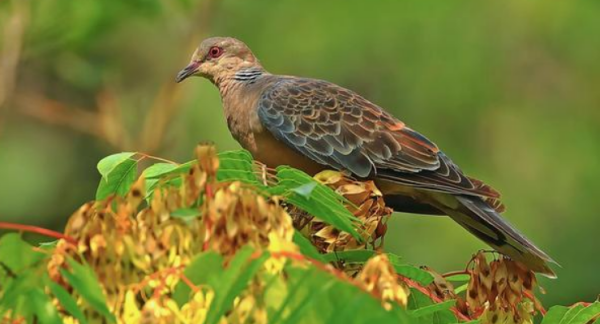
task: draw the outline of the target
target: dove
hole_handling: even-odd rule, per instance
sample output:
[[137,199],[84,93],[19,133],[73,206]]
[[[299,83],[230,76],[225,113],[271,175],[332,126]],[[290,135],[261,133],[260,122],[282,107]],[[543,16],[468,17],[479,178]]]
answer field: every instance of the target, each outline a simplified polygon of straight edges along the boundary
[[557,263],[501,216],[505,206],[499,200],[500,194],[486,183],[468,176],[428,138],[414,130],[385,110],[355,92],[330,82],[316,79],[272,74],[266,71],[248,46],[241,41],[231,37],[215,37],[204,40],[193,54],[190,63],[177,74],[176,81],[180,82],[192,76],[201,76],[213,83],[219,90],[228,127],[233,137],[258,160],[270,167],[288,165],[312,175],[324,170],[336,170],[358,179],[373,180],[384,195],[384,202],[396,211],[428,215],[447,215],[475,236],[499,252],[526,265],[530,270],[552,277],[556,277],[548,263]]

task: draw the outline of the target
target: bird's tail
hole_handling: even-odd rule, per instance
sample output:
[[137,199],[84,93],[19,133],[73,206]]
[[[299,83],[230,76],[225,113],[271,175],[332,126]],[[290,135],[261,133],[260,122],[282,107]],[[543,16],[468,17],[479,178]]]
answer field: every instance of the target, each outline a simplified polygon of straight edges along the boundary
[[498,251],[524,264],[531,270],[555,279],[556,275],[548,265],[549,262],[558,264],[545,253],[537,247],[507,221],[491,206],[479,197],[462,195],[457,195],[458,206],[454,204],[451,208],[446,204],[437,207],[441,209],[462,226],[470,232],[491,246]]

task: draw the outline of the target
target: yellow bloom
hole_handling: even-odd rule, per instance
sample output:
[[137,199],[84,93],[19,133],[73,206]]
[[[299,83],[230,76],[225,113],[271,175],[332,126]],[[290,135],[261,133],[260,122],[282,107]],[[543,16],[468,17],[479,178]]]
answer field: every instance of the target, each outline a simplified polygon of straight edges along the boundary
[[123,323],[139,323],[141,318],[141,312],[137,305],[135,293],[129,289],[125,296],[125,301],[121,318]]

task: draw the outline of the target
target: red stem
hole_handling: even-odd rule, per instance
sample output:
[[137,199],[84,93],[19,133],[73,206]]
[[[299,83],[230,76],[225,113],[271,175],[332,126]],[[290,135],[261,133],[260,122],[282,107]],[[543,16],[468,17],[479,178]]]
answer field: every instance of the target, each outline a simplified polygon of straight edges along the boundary
[[73,238],[61,233],[51,230],[43,228],[36,226],[20,224],[4,222],[0,222],[0,229],[5,229],[21,231],[34,233],[53,238],[59,239],[63,239],[71,244],[76,245],[77,241]]
[[[436,303],[440,303],[444,301],[440,298],[434,295],[424,287],[412,280],[408,278],[401,276],[397,276],[402,280],[409,286],[419,291],[430,298],[430,299]],[[451,307],[450,310],[461,320],[466,321],[470,321],[471,319],[463,314],[455,307]]]
[[523,291],[523,295],[525,296],[533,302],[536,309],[538,309],[542,315],[543,316],[545,316],[547,312],[546,310],[530,291]]

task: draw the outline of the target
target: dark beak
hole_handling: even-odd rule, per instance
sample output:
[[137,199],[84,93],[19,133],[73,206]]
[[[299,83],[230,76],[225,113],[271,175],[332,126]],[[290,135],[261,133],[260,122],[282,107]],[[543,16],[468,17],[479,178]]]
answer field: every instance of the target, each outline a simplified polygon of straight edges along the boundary
[[177,74],[176,78],[176,82],[179,83],[189,77],[195,74],[200,64],[199,62],[192,62],[186,67]]

